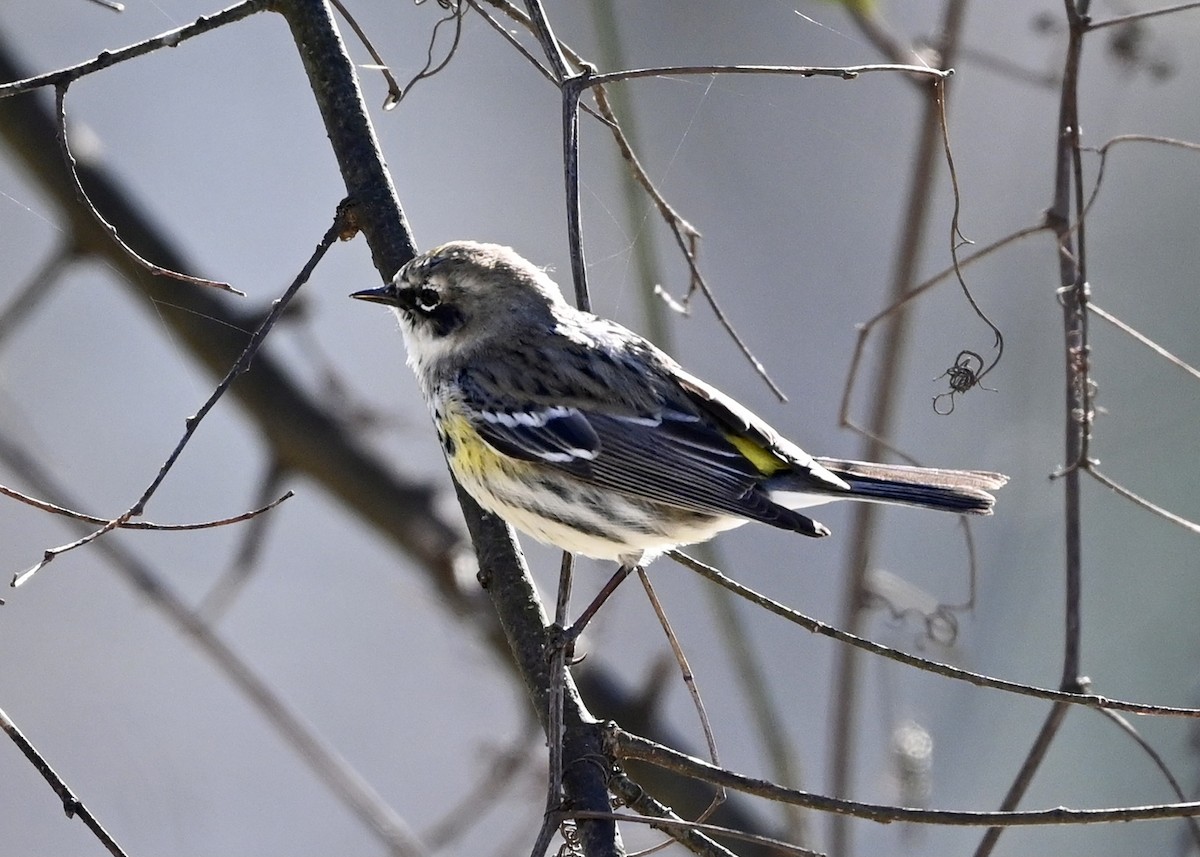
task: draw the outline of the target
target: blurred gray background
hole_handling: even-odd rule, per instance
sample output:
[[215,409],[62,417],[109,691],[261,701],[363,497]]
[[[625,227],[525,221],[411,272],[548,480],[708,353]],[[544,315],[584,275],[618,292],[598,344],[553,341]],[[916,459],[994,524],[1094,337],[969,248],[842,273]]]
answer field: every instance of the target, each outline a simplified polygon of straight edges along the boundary
[[[701,265],[731,318],[790,398],[778,403],[697,298],[690,318],[671,316],[673,351],[685,366],[747,403],[813,454],[855,456],[861,442],[836,422],[856,325],[885,306],[921,105],[905,79],[872,74],[853,81],[765,77],[649,79],[625,84],[645,166],[673,205],[704,233]],[[0,703],[133,855],[376,855],[384,850],[209,663],[86,548],[58,559],[0,608]],[[297,496],[273,513],[257,572],[220,621],[218,631],[420,834],[444,818],[526,728],[527,704],[476,634],[449,614],[408,562],[313,484],[293,479]],[[70,122],[200,269],[248,292],[244,307],[265,307],[299,271],[344,191],[284,21],[263,15],[82,80],[69,90]],[[991,336],[950,281],[917,303],[911,347],[900,375],[897,445],[926,463],[1000,470],[1012,476],[994,517],[974,526],[979,562],[977,601],[952,648],[924,639],[919,623],[876,616],[870,637],[996,676],[1053,687],[1059,682],[1063,628],[1062,489],[1046,477],[1062,463],[1063,375],[1056,253],[1041,234],[967,270],[972,292],[1006,335],[1005,361],[947,417],[932,412],[938,377],[964,347],[990,355]],[[0,431],[26,445],[94,514],[116,514],[141,493],[214,383],[167,333],[160,304],[134,301],[102,264],[76,264],[28,322],[0,346]],[[378,73],[362,71],[376,127],[420,246],[465,237],[509,243],[569,286],[557,91],[471,12],[455,60],[388,114]],[[1197,538],[1084,480],[1084,670],[1103,695],[1198,706]],[[1116,149],[1089,225],[1089,276],[1097,302],[1193,364],[1199,363],[1200,156],[1172,149],[1131,145]],[[1047,703],[985,691],[871,658],[864,662],[853,798],[901,803],[890,735],[910,719],[933,736],[928,806],[995,809],[1046,714]],[[308,323],[278,329],[267,349],[327,402],[327,372],[389,420],[365,437],[400,471],[438,486],[449,518],[459,520],[443,463],[389,314],[345,298],[378,282],[363,240],[335,247],[304,291]],[[981,245],[1038,221],[1050,201],[1058,89],[1017,78],[968,53],[956,63],[950,118],[966,235]],[[1094,449],[1113,478],[1184,516],[1200,518],[1197,387],[1187,376],[1096,319],[1093,353],[1101,407]],[[614,3],[628,66],[705,63],[860,64],[881,59],[832,3]],[[1083,135],[1090,145],[1130,131],[1200,141],[1200,13],[1150,21],[1139,49],[1171,74],[1116,57],[1103,33],[1089,40],[1082,87]],[[633,247],[653,243],[670,293],[686,290],[686,269],[652,210],[632,226],[622,212],[619,158],[605,129],[583,119],[582,171],[588,263],[596,310],[645,331]],[[0,35],[33,71],[51,70],[189,22],[220,5],[200,0],[131,0],[121,16],[80,0],[8,0],[0,6]],[[1173,799],[1151,762],[1106,719],[1084,710],[1072,712],[1024,806],[1148,804]],[[835,645],[741,605],[808,790],[826,791]],[[694,667],[726,766],[758,776],[770,770],[712,611],[711,585],[664,559],[652,575]],[[826,622],[839,619],[850,514],[832,507],[818,515],[835,533],[819,543],[748,526],[718,539],[722,566],[740,580]],[[266,464],[263,441],[228,398],[207,419],[146,515],[161,522],[223,517],[251,507]],[[0,855],[100,854],[11,744],[0,746]],[[955,520],[903,510],[886,512],[875,564],[951,604],[969,595],[962,540]],[[0,307],[25,283],[60,241],[59,213],[9,160],[0,158]],[[1058,73],[1066,36],[1035,25],[1039,14],[1061,20],[1059,3],[971,3],[963,44],[1040,75]],[[628,583],[604,610],[585,640],[589,658],[636,688],[668,650],[641,590]],[[530,761],[486,815],[467,811],[449,854],[526,853],[538,825],[543,796],[540,742],[532,741]],[[1182,854],[1181,822],[1008,831],[997,854]],[[196,604],[227,568],[242,534],[236,527],[186,534],[115,534]],[[357,2],[352,10],[403,83],[423,64],[437,4]],[[74,535],[55,519],[5,499],[0,507],[0,573],[7,577]],[[858,854],[968,854],[979,830],[855,823]],[[1188,721],[1142,718],[1135,722],[1190,789],[1199,775]],[[590,4],[547,4],[558,35],[594,60],[603,53]],[[952,197],[942,169],[924,259],[925,275],[948,266]],[[942,3],[909,1],[883,7],[895,31],[915,40],[933,30]],[[663,691],[664,717],[698,749],[703,743],[684,687],[673,679]],[[525,542],[536,575],[552,598],[558,554]],[[576,586],[581,605],[611,570],[585,560]],[[827,845],[827,820],[812,816],[813,847]],[[862,418],[872,394],[864,376],[853,408]],[[1096,3],[1097,18],[1128,11],[1120,3]],[[2,467],[2,483],[28,488]]]

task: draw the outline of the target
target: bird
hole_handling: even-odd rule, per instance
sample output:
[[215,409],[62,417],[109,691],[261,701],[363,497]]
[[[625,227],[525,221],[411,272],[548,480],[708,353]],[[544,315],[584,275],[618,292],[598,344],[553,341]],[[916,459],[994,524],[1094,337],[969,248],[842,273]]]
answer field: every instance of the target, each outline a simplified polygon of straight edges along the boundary
[[408,355],[454,478],[477,503],[530,537],[575,554],[616,562],[627,572],[672,549],[705,541],[721,532],[753,521],[814,538],[830,535],[829,529],[805,513],[810,507],[837,500],[867,501],[978,515],[992,514],[995,490],[1008,482],[1000,473],[876,463],[811,456],[733,398],[694,375],[646,339],[618,323],[571,306],[547,273],[506,246],[462,240],[440,245],[411,259],[384,286],[355,292],[350,297],[390,307],[398,317]]

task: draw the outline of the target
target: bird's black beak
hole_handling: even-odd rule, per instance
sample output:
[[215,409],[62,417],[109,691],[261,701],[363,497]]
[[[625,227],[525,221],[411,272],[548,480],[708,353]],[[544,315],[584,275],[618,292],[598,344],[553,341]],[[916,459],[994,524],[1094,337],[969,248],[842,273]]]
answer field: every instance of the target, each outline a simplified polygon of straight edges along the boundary
[[403,306],[400,291],[394,283],[389,283],[381,287],[351,293],[350,297],[370,302],[396,307]]

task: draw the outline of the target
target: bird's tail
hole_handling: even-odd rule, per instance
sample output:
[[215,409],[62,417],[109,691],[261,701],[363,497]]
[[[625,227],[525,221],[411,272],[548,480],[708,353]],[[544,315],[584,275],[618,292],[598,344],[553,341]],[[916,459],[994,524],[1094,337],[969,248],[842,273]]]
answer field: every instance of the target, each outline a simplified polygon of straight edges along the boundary
[[817,462],[848,483],[851,489],[849,497],[863,500],[927,508],[958,513],[991,514],[995,499],[990,492],[1003,486],[1009,479],[1006,475],[985,471],[970,471],[870,463],[817,457]]

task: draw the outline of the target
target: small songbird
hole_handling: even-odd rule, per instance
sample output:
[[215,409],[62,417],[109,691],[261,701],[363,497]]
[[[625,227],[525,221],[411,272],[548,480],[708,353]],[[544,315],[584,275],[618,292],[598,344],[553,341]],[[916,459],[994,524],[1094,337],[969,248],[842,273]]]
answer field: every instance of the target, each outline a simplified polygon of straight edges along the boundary
[[572,307],[546,273],[505,246],[456,240],[412,259],[383,287],[354,293],[352,297],[390,306],[398,316],[408,352],[454,477],[481,506],[538,540],[578,554],[617,561],[628,570],[674,547],[705,541],[720,532],[753,521],[815,537],[829,535],[828,528],[795,510],[842,499],[909,505],[959,513],[991,514],[994,491],[1008,480],[996,473],[866,463],[810,456],[732,398],[685,371],[672,358],[626,327]]

